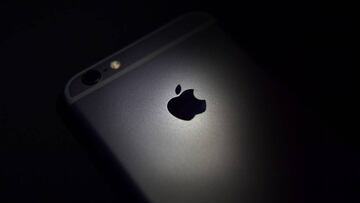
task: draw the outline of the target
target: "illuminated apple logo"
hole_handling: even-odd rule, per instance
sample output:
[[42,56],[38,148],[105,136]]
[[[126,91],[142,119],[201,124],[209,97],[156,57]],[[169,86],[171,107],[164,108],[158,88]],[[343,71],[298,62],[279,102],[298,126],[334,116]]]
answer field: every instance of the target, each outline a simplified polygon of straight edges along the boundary
[[[180,119],[188,121],[192,119],[198,114],[205,112],[206,108],[206,101],[197,99],[194,95],[194,89],[188,89],[183,92],[178,96],[171,99],[169,101],[167,105],[168,111],[174,116]],[[178,95],[181,91],[181,86],[179,85],[178,84],[174,92]]]

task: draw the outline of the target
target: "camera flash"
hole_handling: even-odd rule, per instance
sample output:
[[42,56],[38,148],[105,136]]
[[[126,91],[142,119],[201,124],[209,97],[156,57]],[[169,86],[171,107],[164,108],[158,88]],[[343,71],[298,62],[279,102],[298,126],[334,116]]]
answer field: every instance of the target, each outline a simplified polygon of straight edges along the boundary
[[111,62],[110,65],[111,69],[116,70],[120,68],[121,67],[121,63],[119,61],[115,60]]

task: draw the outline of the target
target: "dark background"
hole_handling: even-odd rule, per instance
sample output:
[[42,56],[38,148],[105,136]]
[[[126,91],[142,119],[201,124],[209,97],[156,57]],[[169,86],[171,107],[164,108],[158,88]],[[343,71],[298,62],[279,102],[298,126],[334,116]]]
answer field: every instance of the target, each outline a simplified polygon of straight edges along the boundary
[[354,31],[354,7],[345,3],[309,2],[240,1],[236,2],[224,1],[207,2],[193,1],[118,1],[111,2],[100,1],[95,3],[85,2],[81,3],[61,2],[42,3],[38,2],[17,3],[13,1],[0,3],[0,151],[0,202],[122,202],[120,192],[115,195],[104,176],[97,168],[86,150],[66,128],[56,112],[56,103],[63,90],[65,83],[71,76],[141,37],[174,18],[189,11],[205,11],[218,18],[228,33],[234,37],[240,46],[266,74],[288,91],[290,97],[294,99],[299,106],[297,110],[307,115],[311,128],[305,128],[299,141],[305,147],[299,153],[303,159],[301,170],[303,175],[304,185],[299,186],[299,202],[354,202],[359,189],[359,146],[355,141],[358,133],[355,129],[358,117],[355,113],[356,104],[353,98],[355,94],[354,49],[355,36]]

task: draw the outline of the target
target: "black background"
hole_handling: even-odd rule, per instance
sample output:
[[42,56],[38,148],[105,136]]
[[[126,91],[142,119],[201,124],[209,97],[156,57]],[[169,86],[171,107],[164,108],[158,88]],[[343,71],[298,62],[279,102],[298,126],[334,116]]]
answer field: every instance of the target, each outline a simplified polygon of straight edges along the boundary
[[305,146],[303,151],[299,152],[304,159],[303,165],[304,183],[300,188],[298,202],[354,202],[359,188],[358,182],[360,174],[358,145],[355,141],[358,134],[354,130],[357,124],[354,96],[356,92],[355,85],[356,76],[354,70],[355,55],[353,51],[355,40],[354,27],[355,23],[353,7],[344,3],[316,2],[282,2],[240,1],[236,2],[222,1],[207,2],[193,1],[120,1],[110,2],[100,1],[95,3],[87,2],[80,3],[62,2],[41,3],[29,1],[25,3],[7,2],[0,3],[0,133],[0,197],[1,202],[121,202],[121,194],[114,194],[103,175],[96,168],[84,147],[78,142],[64,126],[56,111],[56,103],[63,90],[65,83],[71,76],[123,47],[174,18],[189,11],[206,11],[216,17],[239,44],[269,76],[288,90],[289,96],[295,99],[313,127],[305,129],[301,141]]

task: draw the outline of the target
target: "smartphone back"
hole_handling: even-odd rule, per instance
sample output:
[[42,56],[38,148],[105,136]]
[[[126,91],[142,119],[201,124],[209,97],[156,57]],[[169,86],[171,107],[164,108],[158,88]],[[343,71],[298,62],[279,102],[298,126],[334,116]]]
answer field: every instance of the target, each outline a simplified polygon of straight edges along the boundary
[[[79,121],[87,128],[89,135],[96,138],[96,145],[106,149],[106,153],[113,160],[113,164],[125,171],[148,202],[155,203],[212,203],[267,202],[270,194],[269,189],[275,185],[268,178],[276,164],[269,165],[267,158],[263,154],[263,146],[272,144],[268,140],[271,117],[265,112],[271,96],[269,83],[238,48],[232,39],[219,28],[212,17],[201,13],[194,13],[183,16],[87,69],[74,76],[67,85],[65,92],[67,102]],[[81,78],[87,71],[95,69],[103,75],[95,85],[84,85]],[[119,69],[112,69],[108,66],[114,59],[122,63]]]

